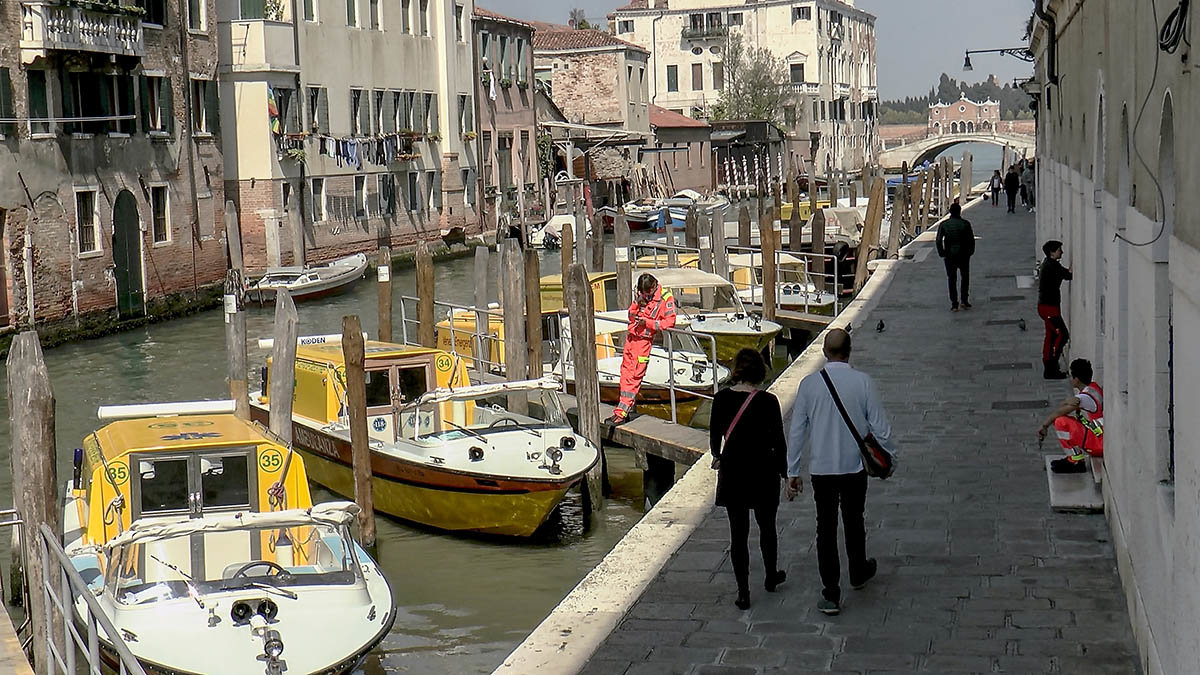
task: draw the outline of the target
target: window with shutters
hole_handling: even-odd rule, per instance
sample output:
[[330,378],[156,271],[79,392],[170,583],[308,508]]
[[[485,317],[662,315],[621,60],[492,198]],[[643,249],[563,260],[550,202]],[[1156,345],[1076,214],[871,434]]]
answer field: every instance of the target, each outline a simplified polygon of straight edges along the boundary
[[188,25],[189,29],[196,31],[202,31],[206,30],[206,4],[205,0],[187,0],[187,11]]
[[151,217],[152,240],[156,244],[168,243],[171,239],[169,204],[169,192],[166,184],[150,185]]
[[317,14],[316,10],[317,6],[317,0],[303,0],[303,10],[304,20],[312,22],[317,21]]
[[424,94],[425,101],[423,113],[426,117],[426,131],[431,134],[435,134],[440,133],[440,123],[438,113],[437,99],[436,94]]
[[515,184],[512,162],[513,146],[513,138],[510,131],[507,133],[503,132],[498,136],[497,159],[500,177],[500,185],[503,190],[507,190]]
[[350,89],[350,132],[353,136],[362,133],[361,116],[364,103],[363,100],[363,91],[356,89]]
[[406,97],[404,92],[400,91],[392,91],[392,98],[393,102],[392,104],[393,126],[395,131],[402,131],[408,128],[405,113],[405,109]]
[[[27,85],[29,128],[31,134],[49,134],[51,129],[48,100],[46,70],[26,70]],[[11,91],[0,91],[0,97],[8,96],[8,115],[0,114],[0,117],[12,117]],[[3,80],[7,82],[7,67],[3,72]]]
[[489,71],[491,68],[492,60],[491,55],[489,50],[491,45],[490,34],[484,31],[479,34],[479,47],[478,54],[480,61],[480,69],[483,71]]
[[692,65],[692,91],[699,91],[703,90],[703,64],[697,63]]
[[667,92],[678,92],[678,67],[675,65],[669,65],[666,67],[667,85]]
[[312,222],[320,222],[326,220],[326,206],[325,183],[324,178],[311,178],[311,198]]
[[460,4],[455,4],[455,20],[456,40],[459,42],[465,42],[465,33],[466,31],[464,23],[464,7]]
[[213,106],[208,104],[210,99],[215,100],[216,88],[216,83],[208,80],[198,79],[192,79],[193,92],[192,101],[192,114],[193,131],[198,135],[208,135],[214,133],[217,117]]
[[526,183],[530,183],[530,165],[531,159],[534,155],[531,143],[531,137],[530,132],[523,129],[520,133],[521,142],[520,149],[521,155],[520,159],[521,165],[521,170],[520,170],[522,182]]
[[411,21],[411,15],[412,9],[411,4],[411,0],[402,0],[401,5],[401,28],[403,33],[411,33],[412,26]]
[[167,24],[167,0],[138,0],[137,4],[144,12],[143,23],[159,27],[165,27]]
[[95,253],[101,250],[100,238],[98,234],[99,225],[98,194],[97,189],[77,189],[75,193],[76,221],[78,244],[78,250],[80,254]]
[[164,134],[170,131],[170,124],[173,118],[170,83],[167,77],[144,76],[141,85],[143,130],[147,133],[154,134]]
[[482,154],[482,163],[485,186],[491,186],[495,184],[492,167],[493,166],[492,139],[492,134],[488,131],[484,131],[481,136]]
[[515,56],[514,54],[516,78],[518,82],[526,81],[527,74],[525,65],[526,47],[526,43],[524,39],[520,38],[516,38],[515,43]]
[[419,0],[419,19],[420,35],[425,36],[430,36],[430,5],[429,0]]
[[381,214],[387,216],[394,214],[396,207],[395,184],[395,178],[393,174],[387,173],[378,175],[378,180],[379,206]]
[[712,64],[713,80],[713,88],[719,91],[724,89],[724,66],[723,62],[715,62]]
[[419,172],[408,172],[407,209],[410,212],[417,212],[421,210],[421,205],[419,181]]
[[427,197],[426,201],[427,211],[441,208],[442,202],[441,197],[440,174],[435,171],[426,171],[426,178]]
[[325,87],[308,87],[308,102],[311,133],[329,133],[328,92]]
[[476,188],[475,183],[472,177],[472,173],[470,169],[461,169],[461,177],[464,188],[465,201],[468,206],[474,208],[476,201]]
[[473,117],[470,97],[466,95],[458,95],[458,128],[460,134],[464,134],[469,131],[473,131]]
[[372,133],[377,134],[383,133],[383,112],[385,92],[380,90],[374,90],[373,95],[374,105],[371,118],[372,122]]
[[373,30],[381,30],[380,7],[380,0],[368,0],[369,4],[369,27]]
[[346,14],[347,26],[356,27],[358,26],[357,5],[358,0],[346,0]]
[[136,117],[133,87],[133,76],[118,74],[104,77],[105,84],[110,86],[110,114],[116,118],[108,126],[109,133],[128,134],[134,133],[136,126]]
[[356,175],[354,178],[354,192],[355,218],[366,218],[368,213],[367,202],[366,175]]
[[[0,67],[0,120],[15,120],[14,99],[10,71],[8,67]],[[11,121],[0,121],[0,138],[16,134],[16,123]],[[33,117],[32,110],[28,116]]]
[[509,49],[509,43],[508,36],[500,34],[498,44],[500,65],[499,72],[501,78],[509,78],[511,71]]

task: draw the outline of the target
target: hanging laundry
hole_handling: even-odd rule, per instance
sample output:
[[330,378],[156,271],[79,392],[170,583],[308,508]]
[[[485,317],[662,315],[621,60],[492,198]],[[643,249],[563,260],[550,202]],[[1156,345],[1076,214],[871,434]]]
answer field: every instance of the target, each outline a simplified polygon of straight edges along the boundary
[[278,107],[273,87],[268,84],[268,91],[267,104],[269,119],[269,126],[272,133],[278,138],[282,133],[282,126]]

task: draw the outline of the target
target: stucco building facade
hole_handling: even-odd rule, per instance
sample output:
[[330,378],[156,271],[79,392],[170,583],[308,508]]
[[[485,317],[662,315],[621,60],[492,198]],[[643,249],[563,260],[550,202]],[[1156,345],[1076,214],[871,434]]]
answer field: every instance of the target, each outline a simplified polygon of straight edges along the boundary
[[938,102],[930,105],[929,110],[927,134],[931,136],[962,133],[990,133],[996,130],[1001,121],[999,102],[989,99],[982,102],[976,102],[969,99],[963,93],[959,100],[949,103]]
[[86,331],[122,319],[163,313],[166,307],[212,298],[204,292],[224,277],[225,259],[219,207],[223,200],[221,133],[216,107],[216,11],[213,3],[152,0],[143,3],[91,8],[31,0],[0,4],[0,228],[3,232],[0,266],[3,281],[0,314],[11,325]]
[[711,139],[712,128],[709,124],[651,104],[649,112],[651,127],[655,135],[655,152],[642,151],[645,160],[657,162],[660,173],[670,176],[674,190],[692,189],[704,195],[714,190],[715,165]]
[[775,123],[785,131],[791,167],[802,159],[815,158],[819,174],[831,169],[858,170],[872,161],[881,148],[876,130],[877,104],[875,17],[850,3],[833,0],[764,0],[752,3],[728,0],[635,0],[610,14],[609,25],[615,36],[650,49],[648,84],[652,103],[692,117],[707,118],[719,100],[725,78],[724,53],[728,36],[738,33],[747,47],[765,48],[784,63],[793,97]]
[[[1160,25],[1179,3],[1162,0],[1138,3],[1109,0],[1078,3],[1053,0],[1043,3],[1047,14],[1035,23],[1033,48],[1038,58],[1034,86],[1038,93],[1038,159],[1037,224],[1039,240],[1062,239],[1075,276],[1064,291],[1064,311],[1071,331],[1070,356],[1091,359],[1105,392],[1105,506],[1130,618],[1146,674],[1194,672],[1200,656],[1200,513],[1200,442],[1187,424],[1200,396],[1200,360],[1193,337],[1200,333],[1200,193],[1194,187],[1200,179],[1200,163],[1192,153],[1200,141],[1194,120],[1200,117],[1200,101],[1185,44],[1159,46]],[[1191,24],[1199,18],[1193,5]]]
[[479,230],[473,186],[478,165],[476,146],[465,133],[475,111],[471,0],[310,0],[261,6],[233,0],[218,0],[221,9],[222,113],[231,128],[225,143],[227,193],[238,206],[248,273],[260,272],[267,266],[326,260],[388,244],[395,248],[438,237],[443,230],[459,226]]

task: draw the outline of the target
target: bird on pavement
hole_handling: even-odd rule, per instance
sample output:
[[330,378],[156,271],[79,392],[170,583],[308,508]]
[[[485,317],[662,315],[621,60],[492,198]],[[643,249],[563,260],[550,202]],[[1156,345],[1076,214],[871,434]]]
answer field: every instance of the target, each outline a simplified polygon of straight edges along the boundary
[[1025,320],[1022,318],[1018,320],[1018,326],[1021,331],[1025,331],[1027,330],[1027,326]]
[[885,324],[883,320],[881,319],[878,323],[876,327],[876,331],[882,333],[885,329]]

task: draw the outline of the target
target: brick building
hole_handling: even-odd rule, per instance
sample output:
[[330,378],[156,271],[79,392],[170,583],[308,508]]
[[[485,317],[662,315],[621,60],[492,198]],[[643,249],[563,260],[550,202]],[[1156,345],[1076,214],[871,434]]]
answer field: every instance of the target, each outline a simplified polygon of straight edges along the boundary
[[450,227],[479,228],[474,186],[477,167],[476,144],[467,138],[475,111],[471,38],[473,9],[470,0],[306,0],[276,4],[221,0],[221,108],[230,130],[225,142],[226,190],[239,209],[247,270],[253,274],[271,266],[323,261],[388,244],[395,248],[438,237]]
[[6,324],[86,331],[93,324],[163,312],[181,301],[202,301],[226,269],[221,211],[223,195],[220,119],[217,110],[216,8],[211,0],[145,0],[137,5],[68,5],[46,0],[27,0],[0,4],[0,225],[2,229],[0,315]]
[[928,136],[962,133],[992,133],[1000,123],[1000,103],[991,99],[981,102],[971,101],[963,93],[958,101],[951,103],[938,102],[929,106]]
[[481,187],[481,213],[486,231],[494,231],[501,208],[518,223],[527,215],[529,220],[540,221],[545,215],[544,189],[540,180],[537,143],[538,131],[534,78],[533,41],[534,29],[531,24],[476,7],[474,19],[476,124],[467,126],[466,131],[477,136],[481,169],[477,190]]

